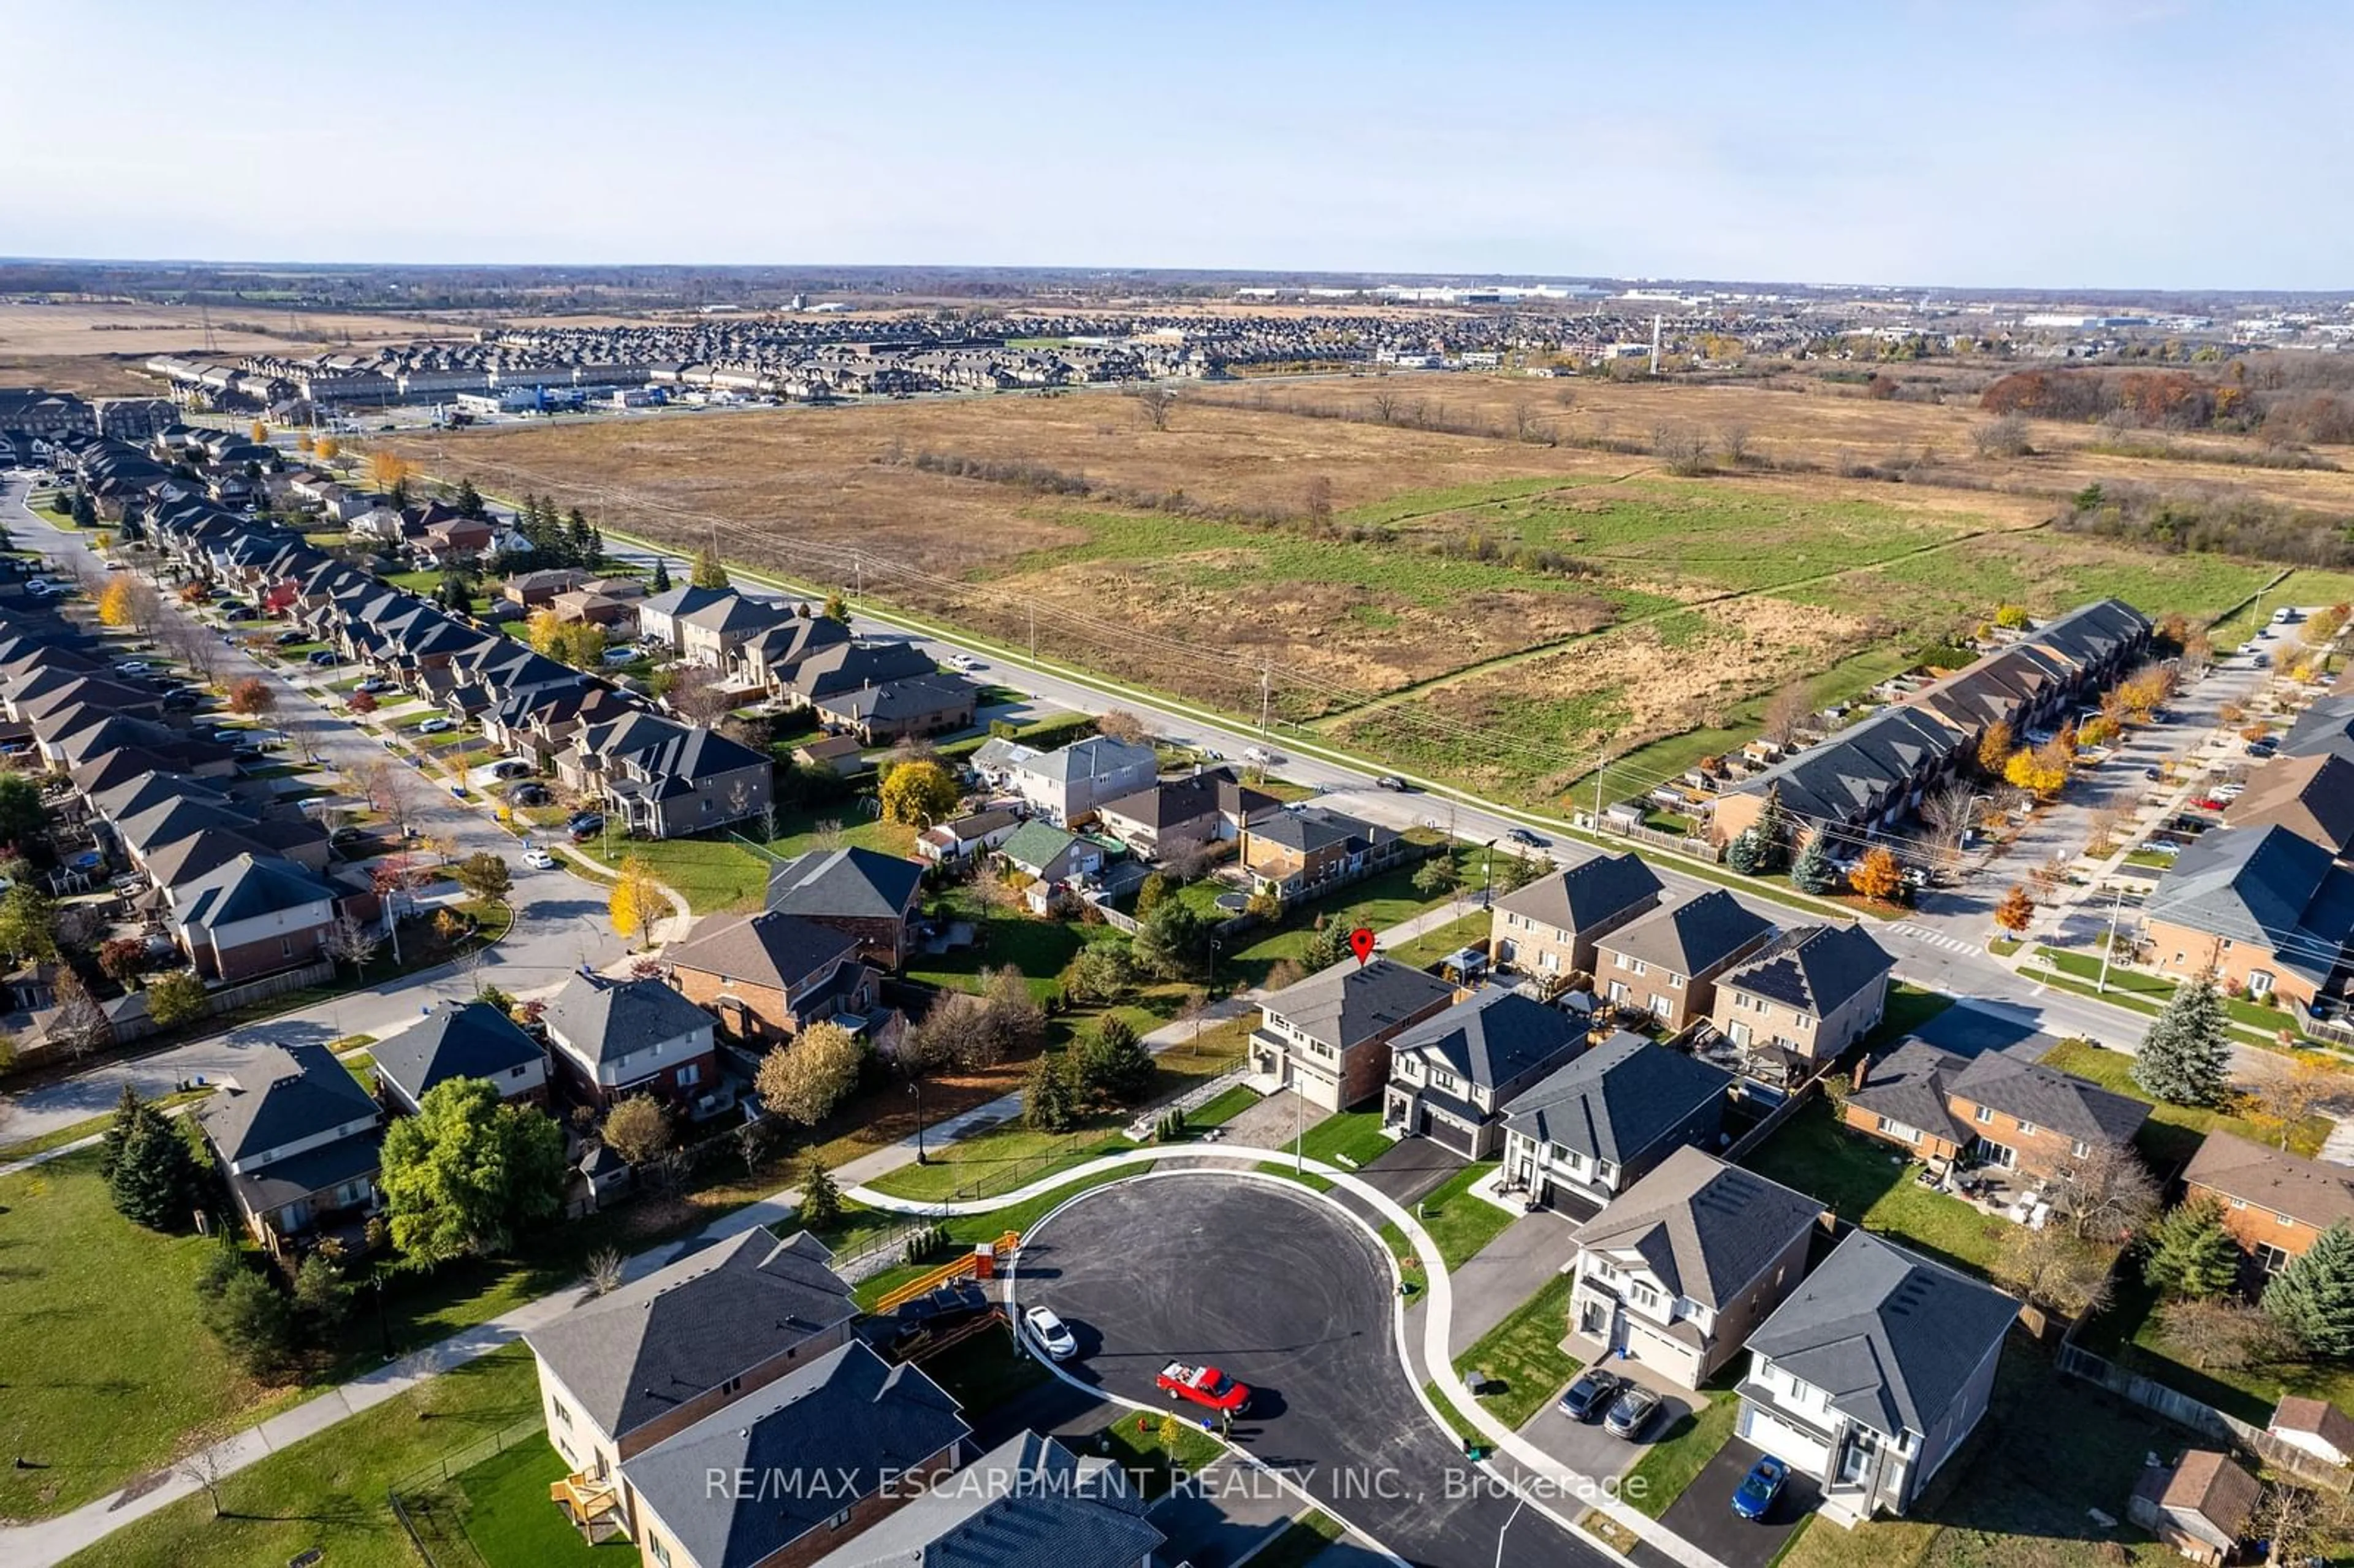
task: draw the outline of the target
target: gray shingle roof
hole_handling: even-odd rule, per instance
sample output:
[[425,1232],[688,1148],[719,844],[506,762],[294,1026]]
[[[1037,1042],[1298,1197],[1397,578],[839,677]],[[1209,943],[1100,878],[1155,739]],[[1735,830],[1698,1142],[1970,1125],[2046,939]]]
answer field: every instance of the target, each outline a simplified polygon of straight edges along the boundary
[[183,922],[214,927],[295,908],[310,903],[333,900],[335,891],[307,868],[281,859],[240,854],[185,885],[178,901]]
[[543,1046],[495,1006],[478,1001],[461,1007],[438,1009],[423,1022],[378,1042],[371,1053],[376,1071],[397,1086],[412,1105],[440,1082],[469,1076],[504,1082],[513,1068],[546,1060]]
[[1323,1044],[1344,1050],[1384,1033],[1453,998],[1453,984],[1388,958],[1378,956],[1361,965],[1352,958],[1262,998],[1263,1010]]
[[1641,1157],[1686,1123],[1695,1110],[1712,1099],[1721,1103],[1734,1078],[1731,1073],[1623,1031],[1556,1072],[1519,1097],[1505,1116],[1507,1128],[1541,1142],[1560,1145],[1622,1166]]
[[[953,1399],[915,1366],[889,1366],[862,1341],[853,1341],[622,1463],[621,1475],[700,1568],[749,1568],[818,1529],[841,1510],[890,1485],[907,1486],[908,1472],[970,1434]],[[712,1488],[714,1475],[751,1478],[746,1488]]]
[[1716,1310],[1727,1305],[1819,1219],[1823,1202],[1692,1148],[1681,1148],[1578,1229],[1575,1237],[1581,1248],[1605,1252],[1636,1251],[1667,1288]]
[[529,1331],[525,1338],[587,1414],[610,1436],[625,1434],[854,1316],[850,1287],[830,1269],[831,1253],[804,1231],[780,1242],[757,1226],[673,1262],[602,1297],[583,1301],[563,1316]]
[[1165,1542],[1162,1532],[1145,1520],[1146,1502],[1128,1486],[1119,1467],[1107,1459],[1076,1457],[1053,1438],[1026,1431],[1009,1440],[817,1563],[815,1568],[1131,1568]]
[[2148,1107],[2143,1102],[2039,1064],[2009,1051],[1991,1051],[1978,1055],[1947,1081],[1955,1097],[2087,1141],[2128,1142],[2147,1118]]
[[1954,1118],[1948,1098],[1948,1080],[1967,1065],[1965,1059],[1916,1039],[1909,1039],[1870,1067],[1864,1086],[1849,1094],[1850,1105],[1958,1146],[1968,1143],[1971,1135]]
[[1370,849],[1399,836],[1392,831],[1324,807],[1311,806],[1278,812],[1249,830],[1253,836],[1302,854],[1354,841],[1360,849]]
[[1661,894],[1664,885],[1646,863],[1632,853],[1601,856],[1539,879],[1497,899],[1494,906],[1556,928],[1575,932],[1585,930]]
[[2346,946],[2354,937],[2354,874],[2336,865],[2329,852],[2279,825],[2258,828],[2214,830],[2201,835],[2179,854],[2145,901],[2145,916],[2238,942],[2254,944],[2272,953],[2277,965],[2321,987],[2344,966]]
[[2287,1214],[2320,1230],[2340,1223],[2354,1223],[2354,1169],[2327,1164],[2219,1131],[2210,1132],[2183,1172],[2183,1181],[2243,1201],[2253,1207]]
[[1859,926],[1808,925],[1784,931],[1755,954],[1721,975],[1719,984],[1765,997],[1819,1018],[1828,1015],[1868,988],[1879,985],[1893,968],[1893,959]]
[[241,1053],[233,1072],[233,1086],[201,1101],[196,1114],[207,1138],[224,1159],[232,1162],[376,1114],[375,1101],[323,1044],[300,1044],[290,1046],[257,1046]]
[[663,958],[671,966],[790,991],[857,950],[856,939],[844,932],[772,909],[748,916],[726,920],[666,950]]
[[814,850],[771,868],[765,898],[768,908],[813,918],[836,917],[903,918],[919,893],[923,868],[919,863],[854,846],[834,851]]
[[1548,1006],[1507,987],[1492,985],[1393,1037],[1393,1059],[1411,1053],[1435,1058],[1474,1085],[1493,1087],[1540,1069],[1583,1046],[1585,1026],[1557,1007]]
[[711,1016],[657,979],[612,981],[574,973],[546,1007],[543,1019],[551,1032],[594,1064],[711,1026]]
[[1133,745],[1106,736],[1092,736],[1061,748],[1041,754],[1021,766],[1027,772],[1044,779],[1062,781],[1104,777],[1153,759],[1156,754],[1150,746]]
[[1727,890],[1714,889],[1675,906],[1654,911],[1598,939],[1602,948],[1688,977],[1705,974],[1744,948],[1770,936],[1773,923],[1744,907]]
[[1748,1339],[1747,1345],[1830,1395],[1833,1406],[1861,1424],[1892,1437],[1907,1431],[1925,1435],[1946,1413],[1987,1355],[1999,1345],[2018,1310],[2018,1301],[1996,1289],[1859,1230],[1851,1234]]
[[2281,738],[2280,752],[2288,757],[2331,755],[2354,761],[2354,695],[2331,695],[2312,703]]

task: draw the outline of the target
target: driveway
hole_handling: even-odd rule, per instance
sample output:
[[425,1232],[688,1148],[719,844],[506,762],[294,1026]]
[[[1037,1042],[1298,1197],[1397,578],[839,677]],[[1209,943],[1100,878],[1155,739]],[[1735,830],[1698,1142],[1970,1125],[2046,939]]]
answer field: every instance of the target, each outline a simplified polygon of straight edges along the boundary
[[1411,1210],[1417,1201],[1465,1168],[1469,1160],[1428,1138],[1404,1138],[1356,1172],[1359,1178],[1402,1207]]
[[1551,1281],[1574,1254],[1572,1237],[1579,1222],[1567,1214],[1542,1209],[1518,1219],[1452,1273],[1454,1313],[1450,1325],[1449,1353],[1458,1357]]
[[1766,1568],[1803,1519],[1820,1503],[1819,1486],[1814,1479],[1793,1469],[1766,1521],[1744,1520],[1733,1512],[1730,1498],[1762,1451],[1738,1437],[1730,1439],[1663,1515],[1661,1525],[1733,1568]]
[[1272,1183],[1191,1172],[1110,1185],[1087,1193],[1033,1229],[1019,1254],[1015,1288],[1023,1298],[1048,1300],[1074,1325],[1082,1354],[1063,1370],[1109,1393],[1159,1406],[1152,1374],[1171,1358],[1214,1364],[1257,1391],[1253,1409],[1234,1426],[1234,1439],[1267,1464],[1288,1472],[1318,1503],[1415,1563],[1439,1568],[1492,1568],[1504,1527],[1511,1525],[1512,1560],[1606,1568],[1604,1557],[1530,1509],[1513,1521],[1513,1500],[1491,1485],[1473,1485],[1455,1439],[1429,1420],[1397,1358],[1388,1271],[1368,1236],[1309,1194]]

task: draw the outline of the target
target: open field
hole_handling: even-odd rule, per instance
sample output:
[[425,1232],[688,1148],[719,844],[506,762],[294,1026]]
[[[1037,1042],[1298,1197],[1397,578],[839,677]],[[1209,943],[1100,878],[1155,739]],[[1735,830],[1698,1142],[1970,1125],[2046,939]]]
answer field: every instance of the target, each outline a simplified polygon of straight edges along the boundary
[[[1631,783],[1745,739],[1776,687],[1807,678],[1824,700],[1853,696],[1911,662],[1913,651],[2015,602],[2044,614],[2112,593],[2150,610],[2221,618],[2281,580],[2285,568],[2230,557],[2150,553],[2047,526],[2071,493],[2095,480],[2262,497],[2319,510],[2354,510],[2354,473],[2189,461],[2201,451],[2261,454],[2253,441],[2182,437],[2158,456],[2121,456],[2102,428],[2036,423],[2028,457],[1978,456],[1974,381],[1946,371],[1951,401],[1876,400],[1808,375],[1738,387],[1645,386],[1460,376],[1353,376],[1185,389],[1169,430],[1153,432],[1129,399],[1109,393],[1016,396],[404,435],[388,439],[431,473],[509,496],[550,490],[615,528],[694,546],[716,533],[728,556],[804,580],[843,585],[1021,646],[1034,608],[1039,652],[1180,695],[1249,712],[1266,670],[1281,715],[1425,774],[1532,801],[1557,800],[1606,744]],[[1705,473],[1672,477],[1648,449],[1662,424],[1700,429],[1720,449]],[[1744,459],[1722,456],[1737,425]]]
[[[206,310],[197,306],[111,302],[44,303],[0,302],[0,355],[43,356],[150,355],[206,349]],[[229,357],[259,352],[308,353],[347,342],[405,341],[419,337],[463,335],[461,328],[416,318],[355,312],[318,312],[266,301],[239,301],[213,305],[209,312],[215,351]]]

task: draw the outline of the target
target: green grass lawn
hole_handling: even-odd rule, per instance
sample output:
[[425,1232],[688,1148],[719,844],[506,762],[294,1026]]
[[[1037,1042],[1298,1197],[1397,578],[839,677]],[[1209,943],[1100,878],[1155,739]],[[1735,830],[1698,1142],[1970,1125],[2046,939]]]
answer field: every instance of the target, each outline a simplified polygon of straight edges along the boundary
[[569,1474],[569,1466],[557,1450],[544,1439],[527,1438],[453,1478],[451,1487],[462,1500],[462,1533],[489,1568],[634,1568],[640,1556],[636,1546],[618,1537],[592,1548],[549,1499],[549,1487]]
[[1198,1130],[1221,1126],[1257,1102],[1261,1097],[1247,1086],[1235,1085],[1187,1114],[1186,1124],[1189,1128]]
[[1467,1378],[1476,1371],[1501,1383],[1501,1389],[1479,1396],[1481,1404],[1511,1429],[1518,1430],[1576,1374],[1580,1363],[1559,1347],[1567,1331],[1566,1309],[1573,1280],[1564,1274],[1554,1277],[1455,1361],[1457,1373]]
[[1744,1161],[1748,1168],[1826,1202],[1844,1219],[1982,1277],[1990,1266],[2010,1225],[1950,1196],[1919,1186],[1914,1179],[1916,1165],[1897,1149],[1840,1128],[1827,1104],[1817,1103],[1802,1109]]
[[1389,957],[1416,968],[1426,969],[1461,948],[1470,947],[1486,949],[1492,917],[1489,912],[1482,910],[1433,929],[1385,951]]
[[1902,981],[1893,981],[1887,990],[1882,1022],[1866,1037],[1871,1047],[1894,1042],[1913,1033],[1956,1003],[1956,998],[1946,993],[1931,991]]
[[1341,1523],[1319,1510],[1313,1510],[1287,1525],[1283,1533],[1247,1559],[1254,1568],[1304,1568],[1346,1532]]
[[1626,1478],[1623,1495],[1628,1502],[1652,1519],[1659,1519],[1716,1455],[1734,1433],[1740,1403],[1729,1385],[1712,1386],[1709,1402],[1695,1412],[1686,1412],[1646,1449]]
[[[1265,1163],[1258,1169],[1288,1176],[1293,1173],[1295,1152],[1308,1161],[1320,1161],[1346,1170],[1369,1163],[1394,1145],[1381,1130],[1381,1115],[1375,1111],[1335,1113],[1309,1123],[1299,1139],[1287,1139],[1277,1151],[1281,1159]],[[1331,1182],[1309,1173],[1300,1179],[1322,1191],[1330,1188]]]
[[[2106,979],[2107,997],[2146,1012],[2170,1001],[2179,983],[2170,978],[2111,965]],[[2258,1001],[2227,996],[2222,999],[2225,1012],[2235,1023],[2258,1032],[2270,1040],[2282,1029],[2295,1030],[2295,1017],[2285,1009],[2267,1006]],[[2100,955],[2060,950],[2047,947],[2038,947],[2035,957],[2052,970],[2085,985],[2076,989],[2097,988],[2101,981]]]
[[[73,1568],[177,1568],[198,1563],[208,1568],[281,1568],[297,1555],[316,1548],[334,1568],[415,1568],[414,1550],[386,1503],[390,1486],[534,1414],[538,1394],[532,1359],[519,1345],[458,1367],[317,1436],[276,1452],[221,1483],[222,1518],[217,1520],[201,1492],[130,1523],[66,1561]],[[592,1560],[626,1564],[631,1557],[610,1555]]]
[[2121,1273],[2116,1298],[2108,1310],[2087,1325],[2079,1338],[2083,1347],[2240,1418],[2262,1426],[2281,1397],[2294,1395],[2321,1398],[2344,1410],[2354,1410],[2354,1365],[2327,1361],[2282,1361],[2234,1369],[2199,1370],[2187,1363],[2161,1330],[2159,1293],[2129,1266]]
[[1515,1215],[1469,1191],[1473,1184],[1496,1173],[1499,1160],[1483,1160],[1466,1167],[1420,1201],[1416,1214],[1448,1269],[1457,1268],[1488,1245],[1514,1221]]
[[297,1390],[257,1385],[242,1374],[197,1321],[194,1280],[215,1243],[194,1235],[164,1235],[133,1225],[111,1207],[93,1148],[61,1157],[0,1182],[0,1321],[14,1326],[0,1340],[0,1446],[34,1467],[0,1469],[0,1516],[33,1519],[73,1507],[167,1459],[190,1433],[219,1433],[292,1401]]
[[868,1183],[875,1191],[907,1199],[925,1201],[966,1201],[1009,1192],[1100,1156],[1137,1147],[1123,1138],[1109,1135],[1109,1129],[1129,1120],[1127,1113],[1095,1117],[1078,1130],[1058,1133],[1039,1132],[1015,1121],[936,1149],[926,1163],[907,1165]]
[[[2065,1040],[2053,1046],[2042,1059],[2044,1065],[2151,1105],[2150,1118],[2137,1139],[2146,1153],[2164,1169],[2189,1160],[2209,1131],[2221,1129],[2268,1146],[2279,1143],[2278,1131],[2223,1111],[2159,1103],[2131,1080],[2132,1055],[2080,1041]],[[2287,1148],[2307,1157],[2317,1153],[2332,1125],[2328,1118],[2317,1114],[2307,1117],[2289,1130]]]
[[914,829],[862,816],[852,802],[820,809],[796,809],[779,812],[779,836],[767,844],[768,856],[731,835],[660,840],[629,840],[615,834],[610,847],[600,839],[578,847],[600,863],[612,868],[630,853],[645,859],[658,880],[678,890],[696,914],[759,907],[773,859],[787,859],[818,847],[832,830],[821,829],[821,822],[837,822],[843,843],[903,856],[913,847]]

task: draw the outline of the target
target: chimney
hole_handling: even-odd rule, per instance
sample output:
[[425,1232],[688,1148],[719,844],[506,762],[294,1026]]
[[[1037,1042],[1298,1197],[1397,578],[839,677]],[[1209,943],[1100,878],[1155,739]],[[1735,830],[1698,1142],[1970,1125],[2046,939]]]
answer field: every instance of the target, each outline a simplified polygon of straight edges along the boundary
[[1870,1065],[1870,1057],[1866,1055],[1859,1058],[1850,1075],[1850,1092],[1861,1092],[1866,1086]]

